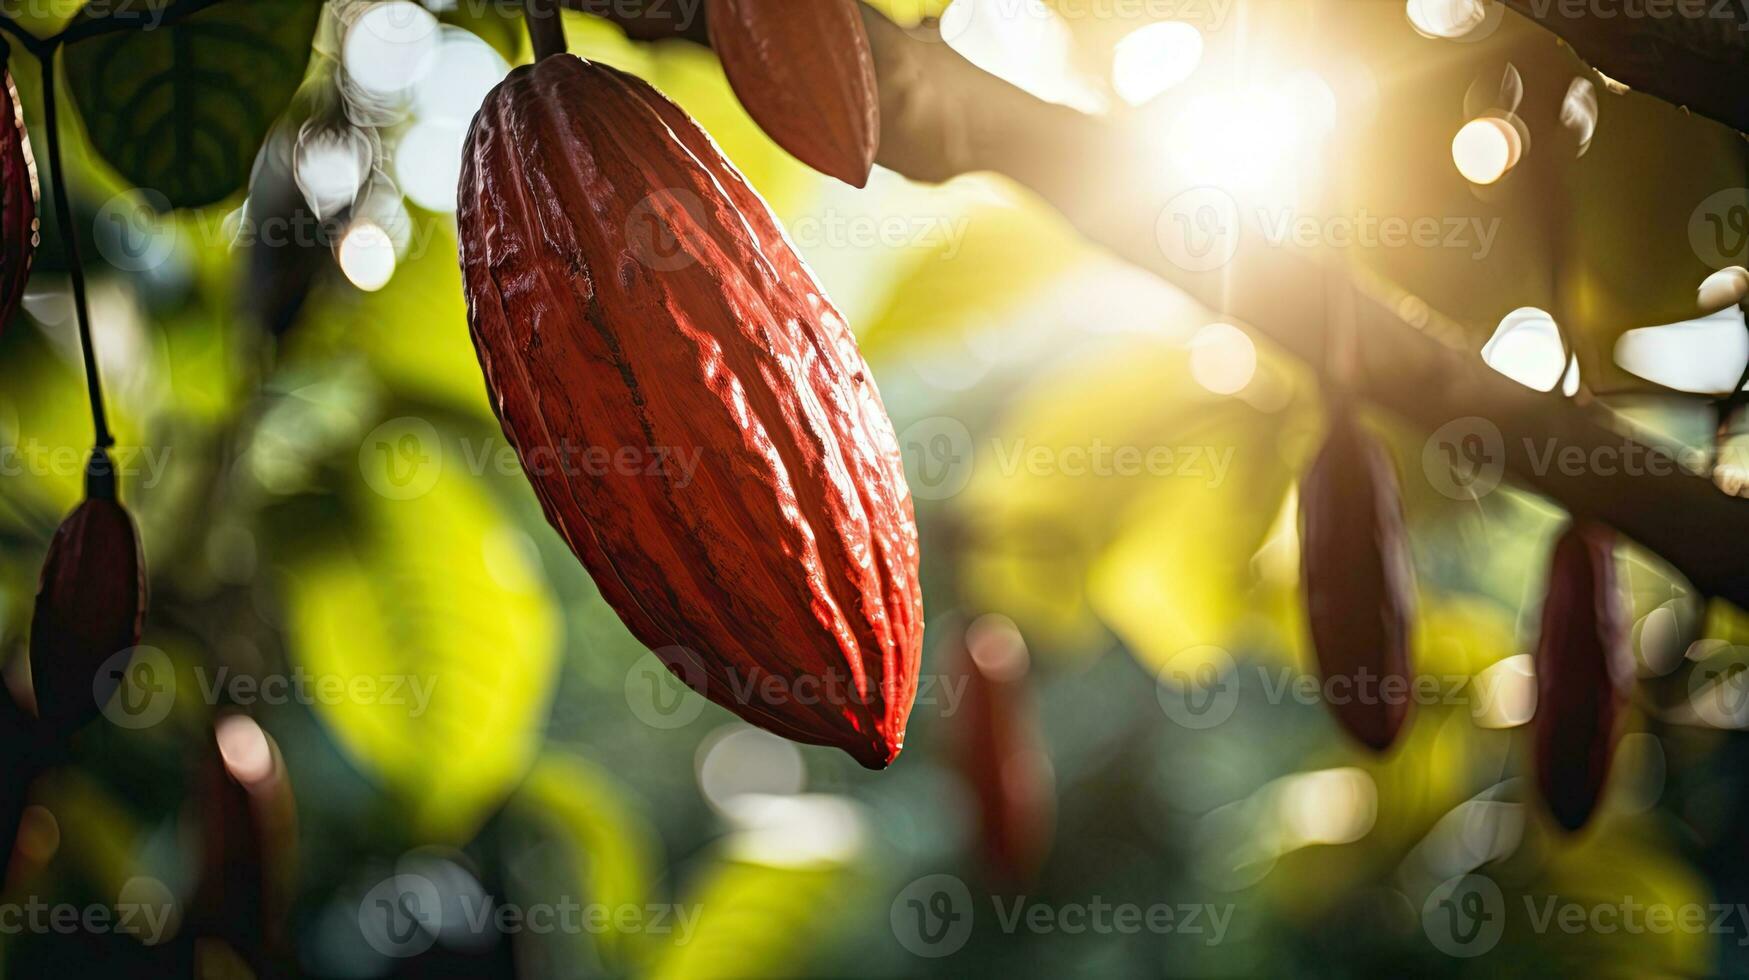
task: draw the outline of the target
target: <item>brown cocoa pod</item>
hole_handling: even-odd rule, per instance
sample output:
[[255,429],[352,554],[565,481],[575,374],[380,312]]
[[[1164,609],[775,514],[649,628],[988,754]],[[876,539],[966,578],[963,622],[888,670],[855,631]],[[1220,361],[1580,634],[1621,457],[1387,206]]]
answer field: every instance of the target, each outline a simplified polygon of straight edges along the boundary
[[221,941],[258,971],[285,951],[288,939],[285,929],[295,885],[297,830],[295,799],[283,759],[273,740],[250,716],[227,712],[215,722],[212,741],[201,758],[198,829],[202,858],[193,911],[198,938]]
[[0,333],[4,331],[19,308],[39,240],[39,222],[37,212],[39,189],[36,168],[16,88],[9,71],[4,73],[4,86],[0,90]]
[[471,330],[494,408],[552,522],[631,631],[686,684],[754,724],[798,741],[841,747],[868,768],[885,767],[900,750],[917,683],[923,625],[917,534],[896,437],[855,339],[762,201],[687,115],[633,75],[561,54],[513,71],[486,99],[467,137],[457,219]]
[[1575,522],[1558,538],[1552,557],[1541,618],[1541,631],[1533,659],[1539,695],[1533,726],[1537,788],[1552,817],[1568,831],[1578,830],[1589,820],[1604,791],[1634,679],[1632,656],[1626,644],[1627,630],[1612,554],[1614,533],[1601,525]]
[[986,869],[993,880],[1005,887],[1024,889],[1033,882],[1050,846],[1055,820],[1054,771],[1045,748],[1030,687],[1030,655],[1024,640],[1012,621],[1000,616],[983,616],[966,628],[960,670],[965,683],[955,722],[956,762],[976,804],[981,849]]
[[56,735],[66,735],[94,718],[118,686],[127,664],[116,657],[139,644],[146,602],[146,583],[137,530],[131,516],[116,497],[113,465],[106,451],[95,450],[86,471],[86,498],[65,520],[52,539],[42,573],[31,627],[29,656],[38,717]]
[[1326,703],[1345,731],[1377,752],[1392,745],[1407,717],[1411,682],[1409,648],[1413,615],[1414,577],[1397,476],[1386,449],[1362,427],[1345,401],[1331,405],[1328,436],[1299,486],[1302,579],[1310,635],[1323,679]]
[[857,0],[706,0],[709,38],[740,101],[760,127],[786,151],[815,169],[859,188],[866,185],[875,158],[880,134],[879,94],[871,50]]

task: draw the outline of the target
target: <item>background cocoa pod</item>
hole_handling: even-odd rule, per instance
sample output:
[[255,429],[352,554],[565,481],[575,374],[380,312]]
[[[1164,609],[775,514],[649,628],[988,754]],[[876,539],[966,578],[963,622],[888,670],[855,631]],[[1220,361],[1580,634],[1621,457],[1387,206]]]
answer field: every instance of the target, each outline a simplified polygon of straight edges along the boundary
[[39,188],[35,164],[24,122],[23,110],[9,71],[4,74],[4,86],[0,90],[0,332],[4,331],[18,310],[39,240],[38,204]]
[[195,928],[200,939],[222,941],[258,972],[287,950],[286,926],[295,879],[297,831],[296,808],[290,779],[277,745],[251,717],[230,712],[216,719],[212,743],[204,750],[201,763],[198,829],[202,860],[194,904]]
[[784,149],[816,170],[858,187],[866,186],[878,147],[880,131],[879,97],[874,65],[865,28],[856,0],[707,0],[707,18],[710,40],[739,99],[762,129]]
[[[565,55],[516,70],[488,96],[467,137],[457,217],[471,329],[492,403],[551,521],[633,633],[685,683],[754,724],[799,741],[838,746],[872,769],[897,756],[916,689],[923,625],[917,533],[895,433],[852,335],[759,197],[683,112],[636,77]],[[635,463],[592,467],[586,455]]]
[[1561,826],[1571,831],[1585,825],[1603,794],[1635,675],[1612,554],[1614,533],[1601,525],[1575,522],[1559,537],[1553,553],[1541,619],[1541,633],[1534,657],[1538,699],[1533,728],[1537,787],[1550,813]]
[[1055,783],[1053,769],[1045,748],[1030,687],[1030,655],[1024,640],[1012,621],[1000,616],[983,616],[965,628],[959,670],[966,683],[954,725],[958,765],[976,803],[981,851],[990,877],[1002,886],[1024,890],[1033,882],[1048,851],[1055,822]]
[[1331,405],[1328,436],[1300,485],[1301,565],[1309,630],[1323,678],[1327,703],[1344,730],[1367,746],[1380,752],[1392,744],[1407,717],[1411,680],[1408,649],[1412,627],[1414,587],[1412,564],[1396,472],[1384,447],[1363,429],[1345,400]]
[[131,516],[116,498],[112,463],[106,451],[96,450],[87,469],[87,497],[59,527],[50,544],[42,574],[31,627],[29,655],[38,716],[51,731],[63,736],[94,718],[120,682],[123,664],[110,662],[114,656],[139,644],[146,602],[146,587],[138,534]]

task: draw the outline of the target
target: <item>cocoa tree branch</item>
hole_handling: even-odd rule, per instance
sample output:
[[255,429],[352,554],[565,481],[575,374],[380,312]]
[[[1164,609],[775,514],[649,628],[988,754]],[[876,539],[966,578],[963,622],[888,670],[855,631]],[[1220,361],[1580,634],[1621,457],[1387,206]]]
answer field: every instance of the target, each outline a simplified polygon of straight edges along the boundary
[[[927,27],[906,30],[866,6],[864,11],[880,82],[882,122],[880,164],[914,179],[937,183],[967,172],[988,171],[1011,177],[1057,209],[1089,240],[1172,283],[1208,308],[1247,325],[1288,353],[1315,365],[1322,357],[1332,290],[1347,290],[1338,302],[1352,309],[1356,349],[1353,390],[1403,420],[1433,433],[1447,426],[1477,436],[1514,481],[1557,502],[1573,515],[1605,522],[1670,563],[1700,591],[1749,608],[1749,566],[1740,543],[1749,539],[1749,502],[1720,492],[1707,474],[1685,466],[1686,448],[1626,429],[1621,419],[1600,404],[1531,391],[1486,366],[1461,328],[1395,287],[1309,250],[1268,244],[1260,234],[1242,235],[1231,260],[1204,272],[1172,260],[1160,237],[1161,216],[1171,217],[1180,188],[1163,185],[1156,149],[1119,125],[1038,99],[966,62]],[[1423,460],[1405,460],[1404,470],[1416,474]],[[1436,465],[1443,447],[1429,444]]]

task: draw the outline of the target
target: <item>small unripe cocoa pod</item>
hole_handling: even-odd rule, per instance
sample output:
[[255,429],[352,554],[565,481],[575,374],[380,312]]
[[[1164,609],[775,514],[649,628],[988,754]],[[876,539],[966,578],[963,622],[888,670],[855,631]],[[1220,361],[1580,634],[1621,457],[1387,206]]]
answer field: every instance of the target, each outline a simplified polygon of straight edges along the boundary
[[1603,794],[1634,679],[1632,656],[1626,645],[1627,629],[1612,554],[1614,533],[1601,525],[1575,521],[1558,539],[1553,553],[1541,618],[1541,632],[1533,659],[1537,682],[1538,700],[1533,726],[1537,787],[1552,817],[1570,832],[1586,824]]
[[198,937],[222,941],[258,971],[285,950],[287,941],[286,924],[295,883],[297,831],[295,801],[289,776],[277,746],[255,720],[243,714],[225,713],[214,724],[213,740],[201,757],[198,827],[202,861],[194,908]]
[[852,334],[758,196],[687,115],[638,78],[565,54],[516,70],[487,97],[467,137],[457,215],[471,330],[493,406],[547,514],[629,629],[685,683],[755,725],[799,741],[840,747],[871,769],[889,765],[900,749],[917,684],[923,624],[917,534],[896,436]]
[[39,197],[38,179],[20,101],[10,73],[4,72],[4,85],[0,89],[0,333],[4,331],[18,310],[29,275],[39,237],[38,205]]
[[1030,656],[1024,640],[1012,621],[1000,616],[983,616],[965,629],[961,668],[965,684],[954,726],[957,763],[977,805],[980,842],[986,867],[993,880],[1003,886],[1025,888],[1032,883],[1048,851],[1055,822],[1054,773],[1042,739],[1029,682]]
[[30,637],[30,663],[38,717],[57,735],[66,735],[94,718],[120,683],[125,664],[112,659],[139,644],[146,602],[146,585],[137,529],[130,515],[116,497],[113,464],[105,450],[95,450],[87,467],[86,497],[57,530],[50,544],[36,599]]
[[1301,565],[1309,630],[1324,683],[1328,706],[1346,732],[1372,749],[1382,752],[1393,743],[1407,716],[1410,685],[1409,646],[1413,617],[1414,577],[1396,471],[1384,447],[1362,427],[1345,401],[1331,406],[1328,435],[1300,485]]
[[857,0],[707,0],[707,21],[712,44],[740,101],[760,127],[789,153],[820,172],[861,188],[866,185],[878,148],[880,132],[879,95],[872,54]]

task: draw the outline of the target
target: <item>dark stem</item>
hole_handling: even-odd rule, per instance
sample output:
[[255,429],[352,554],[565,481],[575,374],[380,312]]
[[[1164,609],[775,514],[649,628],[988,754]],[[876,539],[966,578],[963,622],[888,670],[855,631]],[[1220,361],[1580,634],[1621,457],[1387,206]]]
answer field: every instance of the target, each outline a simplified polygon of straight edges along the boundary
[[9,17],[0,12],[0,31],[10,35],[19,41],[24,48],[35,57],[41,58],[46,52],[49,46],[44,40],[29,32],[14,21]]
[[51,181],[57,219],[66,246],[95,437],[95,448],[105,449],[114,445],[107,422],[98,368],[91,334],[89,313],[76,228],[73,221],[65,180],[56,105],[55,59],[51,56],[42,61],[43,93]]
[[556,0],[525,0],[525,18],[536,61],[566,52],[567,46],[561,17]]

